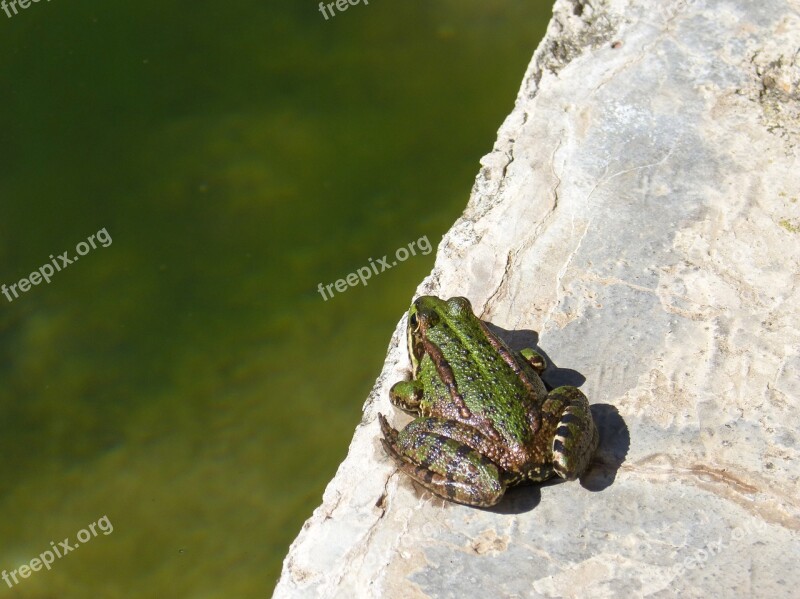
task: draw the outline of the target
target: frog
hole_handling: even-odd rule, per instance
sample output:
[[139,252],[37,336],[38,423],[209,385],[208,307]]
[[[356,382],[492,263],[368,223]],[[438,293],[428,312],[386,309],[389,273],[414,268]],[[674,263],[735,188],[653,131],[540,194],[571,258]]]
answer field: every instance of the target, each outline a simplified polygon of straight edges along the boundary
[[546,360],[532,348],[513,351],[476,316],[468,299],[464,297],[452,297],[446,300],[431,295],[418,297],[407,312],[406,338],[411,367],[411,380],[397,382],[390,388],[389,397],[394,406],[412,415],[414,419],[398,432],[382,413],[378,414],[383,448],[399,470],[437,496],[456,503],[482,508],[496,505],[509,487],[519,484],[541,482],[556,476],[566,480],[575,480],[586,470],[598,445],[599,436],[586,396],[575,386],[564,386],[548,389],[542,378],[546,368]]

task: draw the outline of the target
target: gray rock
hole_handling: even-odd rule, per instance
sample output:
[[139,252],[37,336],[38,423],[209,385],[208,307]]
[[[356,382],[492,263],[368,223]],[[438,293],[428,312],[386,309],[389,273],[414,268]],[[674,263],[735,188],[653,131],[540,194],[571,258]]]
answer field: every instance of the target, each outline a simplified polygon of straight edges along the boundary
[[435,267],[417,293],[468,296],[481,317],[497,325],[514,347],[535,341],[551,361],[550,383],[579,383],[592,402],[602,442],[591,469],[577,482],[513,488],[495,510],[472,509],[438,500],[398,473],[379,445],[378,410],[400,427],[408,420],[388,403],[388,386],[409,375],[401,321],[392,340],[384,369],[366,403],[348,455],[288,553],[275,597],[796,597],[800,583],[800,466],[800,333],[797,326],[800,309],[800,7],[796,0],[605,0],[557,0],[552,23],[527,72],[514,110],[501,128],[493,151],[484,159],[467,209],[440,244]]

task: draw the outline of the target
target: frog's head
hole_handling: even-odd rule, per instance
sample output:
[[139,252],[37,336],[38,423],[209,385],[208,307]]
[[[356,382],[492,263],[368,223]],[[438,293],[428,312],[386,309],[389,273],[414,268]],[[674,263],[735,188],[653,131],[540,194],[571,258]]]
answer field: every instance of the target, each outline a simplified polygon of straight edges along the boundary
[[407,339],[409,355],[411,359],[413,373],[415,377],[419,370],[419,365],[426,351],[426,343],[431,341],[430,336],[432,332],[445,327],[455,330],[461,330],[465,322],[471,320],[477,320],[473,313],[470,301],[463,297],[453,297],[446,301],[434,296],[422,296],[413,302],[408,314],[407,331]]

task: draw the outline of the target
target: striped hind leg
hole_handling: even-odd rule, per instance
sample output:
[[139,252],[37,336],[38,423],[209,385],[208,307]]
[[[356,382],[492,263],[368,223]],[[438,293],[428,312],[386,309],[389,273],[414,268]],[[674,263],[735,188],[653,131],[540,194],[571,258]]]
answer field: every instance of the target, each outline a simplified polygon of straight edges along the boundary
[[590,410],[588,400],[578,388],[570,386],[563,386],[551,390],[543,406],[543,411],[553,420],[558,419],[554,432],[552,444],[552,455],[553,469],[559,477],[572,481],[582,474],[588,465],[598,445],[599,435]]
[[430,491],[443,498],[467,505],[486,507],[497,504],[506,489],[499,467],[476,448],[489,444],[485,437],[475,429],[460,422],[431,417],[415,419],[400,432],[391,427],[383,416],[379,415],[380,424],[384,437],[381,441],[385,450],[396,463],[399,469]]

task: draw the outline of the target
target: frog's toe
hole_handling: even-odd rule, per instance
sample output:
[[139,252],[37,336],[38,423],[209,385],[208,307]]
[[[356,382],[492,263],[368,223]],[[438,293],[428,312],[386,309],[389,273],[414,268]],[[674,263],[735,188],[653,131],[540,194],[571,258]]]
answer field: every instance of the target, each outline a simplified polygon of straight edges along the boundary
[[402,469],[405,463],[402,457],[398,451],[396,445],[393,441],[388,440],[385,438],[379,439],[386,453],[395,461],[396,465]]
[[588,401],[584,395],[575,387],[564,386],[553,390],[550,394],[551,399],[561,402],[564,406],[556,429],[552,445],[553,469],[559,477],[572,481],[584,472],[598,445],[599,435],[592,417]]
[[398,467],[402,468],[406,463],[398,446],[398,431],[391,426],[383,415],[379,413],[378,417],[383,436],[380,440],[385,452],[394,460]]
[[380,426],[384,439],[390,442],[394,445],[396,443],[398,435],[398,431],[391,426],[383,414],[378,413],[378,418]]
[[525,361],[538,375],[542,375],[546,368],[546,362],[543,356],[531,348],[524,348],[519,353]]

